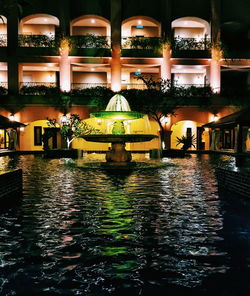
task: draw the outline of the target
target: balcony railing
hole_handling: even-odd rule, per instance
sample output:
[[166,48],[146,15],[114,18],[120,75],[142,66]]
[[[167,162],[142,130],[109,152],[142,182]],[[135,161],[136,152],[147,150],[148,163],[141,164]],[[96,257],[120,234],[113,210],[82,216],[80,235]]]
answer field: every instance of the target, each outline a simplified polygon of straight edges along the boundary
[[6,47],[7,45],[7,34],[0,34],[0,47]]
[[71,89],[85,89],[90,88],[101,87],[110,88],[111,84],[109,83],[72,83],[71,85]]
[[110,37],[106,36],[99,36],[90,34],[88,35],[75,35],[70,37],[71,42],[73,47],[78,48],[110,48]]
[[173,86],[178,87],[188,88],[191,87],[201,88],[206,87],[208,86],[209,88],[209,84],[203,84],[205,83],[201,84],[180,84],[175,82],[173,85]]
[[122,40],[122,48],[125,49],[140,49],[147,50],[152,49],[150,50],[160,49],[161,47],[161,38],[157,37],[123,37]]
[[211,47],[211,42],[209,38],[203,38],[199,39],[195,38],[187,38],[175,37],[173,43],[172,48],[174,51],[193,50],[209,50]]
[[137,89],[142,90],[147,89],[147,88],[146,84],[122,84],[121,87],[123,89]]
[[47,47],[52,48],[50,47],[55,47],[55,36],[53,35],[50,36],[46,35],[21,35],[21,33],[18,37],[18,42],[20,47]]
[[20,85],[20,94],[25,95],[40,95],[57,94],[59,93],[59,89],[57,86],[56,82],[21,82]]

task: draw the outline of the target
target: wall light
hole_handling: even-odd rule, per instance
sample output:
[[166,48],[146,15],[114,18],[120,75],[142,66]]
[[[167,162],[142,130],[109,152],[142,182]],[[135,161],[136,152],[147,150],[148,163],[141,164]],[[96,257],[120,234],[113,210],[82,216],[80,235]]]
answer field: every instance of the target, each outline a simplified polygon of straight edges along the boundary
[[219,116],[216,114],[215,113],[212,117],[212,121],[213,121],[215,122],[219,120]]
[[15,121],[15,117],[13,113],[11,115],[10,113],[9,120],[11,121]]
[[68,116],[64,114],[64,116],[63,114],[60,118],[60,121],[62,125],[66,125],[69,124],[70,119],[69,118]]

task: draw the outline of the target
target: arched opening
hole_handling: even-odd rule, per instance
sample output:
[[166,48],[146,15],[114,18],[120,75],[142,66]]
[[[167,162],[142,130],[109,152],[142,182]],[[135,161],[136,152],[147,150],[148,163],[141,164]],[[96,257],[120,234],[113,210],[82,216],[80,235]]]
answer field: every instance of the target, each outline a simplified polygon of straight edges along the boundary
[[122,23],[122,38],[133,37],[160,37],[161,35],[161,27],[160,23],[152,18],[144,16],[137,16],[126,19]]
[[208,131],[203,128],[202,127],[203,124],[190,120],[184,120],[176,123],[172,125],[171,130],[172,131],[171,138],[171,148],[174,149],[182,149],[183,145],[182,143],[178,144],[178,138],[180,139],[183,137],[187,137],[192,136],[193,138],[192,144],[193,144],[190,148],[190,150],[207,150],[209,147],[209,135]]
[[208,49],[208,45],[210,38],[210,26],[208,22],[200,18],[194,17],[184,17],[174,20],[172,23],[173,36],[175,40],[175,44],[178,50],[203,50]]
[[54,36],[55,34],[56,29],[59,25],[59,19],[54,16],[46,14],[34,14],[23,18],[20,22],[20,24],[19,28],[20,34],[29,35],[41,35]]
[[94,15],[85,15],[77,18],[71,21],[70,28],[70,33],[72,36],[83,35],[88,35],[105,36],[109,36],[111,35],[111,31],[110,22],[106,19],[102,17]]

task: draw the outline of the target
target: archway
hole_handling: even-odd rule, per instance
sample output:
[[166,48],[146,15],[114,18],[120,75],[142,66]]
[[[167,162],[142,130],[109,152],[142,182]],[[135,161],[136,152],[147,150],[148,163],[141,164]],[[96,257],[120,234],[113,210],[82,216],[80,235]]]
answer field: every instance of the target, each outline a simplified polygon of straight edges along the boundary
[[127,19],[122,22],[122,38],[133,37],[160,37],[161,35],[161,24],[153,18],[145,16],[135,16]]
[[95,15],[83,15],[71,21],[70,28],[70,34],[73,35],[86,35],[91,34],[99,36],[109,36],[111,35],[111,31],[110,22],[106,19],[103,17]]
[[191,120],[182,120],[184,121],[179,121],[176,123],[172,125],[171,130],[172,131],[171,138],[171,148],[174,149],[181,149],[182,145],[181,144],[177,145],[178,141],[177,137],[180,138],[184,136],[193,136],[194,139],[193,144],[193,146],[189,149],[194,150],[205,150],[209,149],[209,131],[202,128],[203,123],[199,123]]
[[211,31],[210,26],[208,22],[202,19],[197,17],[193,17],[189,16],[190,17],[185,17],[179,18],[173,21],[172,24],[172,28],[174,31],[174,37],[186,38],[190,38],[201,39],[201,38],[210,37],[211,33],[210,34]]
[[45,14],[35,14],[24,17],[20,22],[19,28],[20,34],[29,35],[41,35],[54,36],[55,34],[56,29],[59,25],[59,21],[57,17],[51,15]]

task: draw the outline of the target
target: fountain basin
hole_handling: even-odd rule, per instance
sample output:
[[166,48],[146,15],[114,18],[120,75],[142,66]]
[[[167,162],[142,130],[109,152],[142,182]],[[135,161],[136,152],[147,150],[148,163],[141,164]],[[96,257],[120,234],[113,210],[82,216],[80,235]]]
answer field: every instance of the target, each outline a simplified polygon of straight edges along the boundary
[[138,112],[132,111],[99,111],[101,112],[91,113],[90,115],[91,117],[98,118],[107,119],[116,121],[117,120],[124,120],[122,121],[129,120],[139,119],[141,118],[145,115],[143,114]]
[[157,137],[156,135],[146,134],[125,134],[121,135],[115,134],[100,134],[96,135],[92,134],[94,135],[84,135],[81,137],[87,141],[103,143],[129,143],[142,142],[149,141]]

